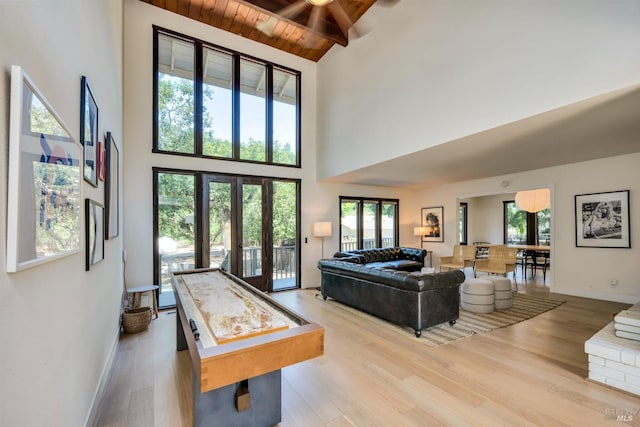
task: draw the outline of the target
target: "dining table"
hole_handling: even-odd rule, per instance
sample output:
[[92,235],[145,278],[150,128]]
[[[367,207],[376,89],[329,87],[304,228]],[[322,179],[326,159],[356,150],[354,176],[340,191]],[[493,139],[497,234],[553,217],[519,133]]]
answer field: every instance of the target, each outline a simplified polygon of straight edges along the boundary
[[[532,273],[535,277],[535,272],[539,265],[543,266],[544,277],[546,281],[546,271],[550,254],[551,249],[549,245],[530,245],[508,244],[507,247],[515,248],[519,250],[523,254],[524,258],[523,263],[523,274],[526,281],[526,260],[529,255],[532,261],[531,268],[532,266]],[[538,264],[538,257],[545,257],[544,264]]]

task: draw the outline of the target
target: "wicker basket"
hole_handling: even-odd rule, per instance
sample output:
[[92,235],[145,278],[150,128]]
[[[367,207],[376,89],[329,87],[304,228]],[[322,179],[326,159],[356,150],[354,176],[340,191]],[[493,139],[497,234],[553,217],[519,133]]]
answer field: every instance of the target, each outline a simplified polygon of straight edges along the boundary
[[152,317],[152,312],[150,307],[141,307],[132,309],[122,314],[122,325],[125,333],[137,333],[147,329],[151,321]]

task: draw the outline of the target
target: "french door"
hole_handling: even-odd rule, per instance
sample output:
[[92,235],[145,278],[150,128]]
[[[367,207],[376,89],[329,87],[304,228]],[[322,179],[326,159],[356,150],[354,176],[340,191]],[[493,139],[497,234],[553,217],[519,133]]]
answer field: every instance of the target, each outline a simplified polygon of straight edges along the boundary
[[203,232],[203,264],[212,267],[220,267],[241,278],[259,289],[266,291],[272,291],[271,275],[272,259],[269,249],[272,234],[270,230],[269,211],[272,204],[269,196],[271,185],[271,179],[213,175],[204,175],[203,214],[204,223]]
[[[171,292],[171,272],[190,268],[213,267],[222,268],[263,291],[274,291],[299,287],[299,181],[266,177],[244,176],[195,172],[190,173],[154,170],[154,181],[156,185],[155,213],[155,267],[156,283],[162,283],[160,291],[160,302],[164,292]],[[166,242],[174,243],[173,247]]]

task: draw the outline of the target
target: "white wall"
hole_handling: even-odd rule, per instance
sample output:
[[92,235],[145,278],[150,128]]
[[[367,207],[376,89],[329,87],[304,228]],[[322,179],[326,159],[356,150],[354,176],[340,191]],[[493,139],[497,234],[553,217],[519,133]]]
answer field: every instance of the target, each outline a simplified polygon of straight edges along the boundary
[[[425,205],[445,205],[445,242],[425,244],[434,252],[434,260],[449,255],[456,241],[457,217],[457,199],[499,193],[506,190],[500,185],[503,180],[509,181],[509,191],[515,191],[536,188],[551,188],[551,275],[551,290],[556,293],[582,296],[615,301],[634,303],[640,300],[640,282],[638,264],[640,257],[640,227],[636,226],[637,210],[640,205],[640,153],[627,155],[483,179],[447,185],[432,189],[424,189],[417,192],[416,199]],[[575,195],[619,190],[630,190],[631,226],[631,249],[587,248],[575,246]],[[609,279],[616,279],[619,284],[615,287],[609,286]]]
[[[317,93],[316,82],[317,64],[312,62],[165,11],[136,0],[125,0],[125,66],[124,70],[125,90],[125,188],[126,238],[125,245],[128,255],[126,270],[127,286],[152,282],[153,277],[152,182],[152,170],[153,166],[252,175],[302,179],[302,209],[301,230],[302,244],[301,279],[303,287],[319,286],[320,276],[316,264],[321,255],[322,240],[311,237],[311,223],[330,219],[333,223],[333,236],[324,241],[325,256],[332,255],[338,248],[338,195],[401,198],[410,196],[412,191],[376,187],[324,184],[316,182],[316,107]],[[158,154],[152,154],[152,24],[298,70],[302,73],[302,165],[301,169]],[[401,211],[401,221],[407,229],[413,226],[412,218],[404,219]],[[414,246],[419,242],[410,238],[408,243]],[[306,236],[309,243],[303,243]]]
[[[6,274],[6,247],[0,244],[0,426],[83,426],[89,418],[93,402],[104,384],[118,336],[122,279],[121,254],[123,238],[105,241],[105,259],[89,272],[85,272],[85,248],[79,253],[16,273]],[[111,131],[119,144],[122,140],[122,3],[110,0],[0,0],[0,65],[2,73],[0,80],[0,142],[0,241],[6,242],[7,172],[10,66],[21,65],[78,140],[80,124],[80,83],[82,74],[87,76],[99,108],[99,133],[102,141],[105,130]],[[83,182],[82,197],[104,202],[104,183],[96,189]]]
[[403,0],[391,8],[373,6],[363,18],[371,30],[363,38],[350,42],[347,49],[336,46],[318,63],[318,95],[319,177],[326,178],[421,150],[640,82],[640,2],[629,0],[541,0],[533,1],[487,0],[480,2],[465,0]]
[[478,242],[503,243],[503,201],[508,200],[514,200],[514,193],[507,193],[488,196],[476,197],[460,200],[468,203],[468,243]]

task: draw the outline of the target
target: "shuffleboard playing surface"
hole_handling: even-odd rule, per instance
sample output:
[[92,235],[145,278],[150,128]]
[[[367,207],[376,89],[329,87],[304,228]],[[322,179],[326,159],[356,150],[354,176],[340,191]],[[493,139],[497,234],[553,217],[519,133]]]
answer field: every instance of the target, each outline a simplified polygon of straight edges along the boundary
[[206,326],[213,336],[216,343],[220,344],[286,329],[299,325],[283,313],[277,310],[246,289],[221,274],[196,273],[180,276],[182,281],[199,311]]

